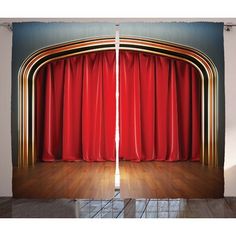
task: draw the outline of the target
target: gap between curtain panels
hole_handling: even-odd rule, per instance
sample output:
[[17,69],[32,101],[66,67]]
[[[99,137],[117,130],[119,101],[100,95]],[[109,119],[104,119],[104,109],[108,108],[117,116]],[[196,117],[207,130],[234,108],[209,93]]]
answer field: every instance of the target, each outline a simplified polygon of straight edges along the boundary
[[116,152],[116,160],[115,177],[115,189],[119,189],[120,187],[120,180],[119,161],[119,42],[119,25],[116,25],[115,43],[116,59],[116,125],[115,134]]

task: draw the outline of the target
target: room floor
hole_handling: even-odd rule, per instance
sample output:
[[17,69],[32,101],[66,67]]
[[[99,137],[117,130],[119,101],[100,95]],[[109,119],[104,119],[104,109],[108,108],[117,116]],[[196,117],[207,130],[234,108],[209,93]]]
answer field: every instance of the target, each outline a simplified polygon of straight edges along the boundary
[[[121,199],[133,199],[142,198],[146,199],[153,198],[222,198],[224,189],[223,168],[212,168],[204,166],[197,162],[140,162],[120,161],[120,189]],[[113,199],[115,186],[114,180],[115,170],[115,162],[52,162],[50,163],[39,163],[31,168],[14,168],[13,177],[13,196],[17,198],[59,198],[82,199]]]
[[52,200],[24,199],[4,198],[0,198],[0,217],[5,218],[236,218],[236,198],[206,199],[127,199],[120,199],[120,191],[116,191],[112,199],[106,200],[94,200],[86,199],[74,200],[62,199]]

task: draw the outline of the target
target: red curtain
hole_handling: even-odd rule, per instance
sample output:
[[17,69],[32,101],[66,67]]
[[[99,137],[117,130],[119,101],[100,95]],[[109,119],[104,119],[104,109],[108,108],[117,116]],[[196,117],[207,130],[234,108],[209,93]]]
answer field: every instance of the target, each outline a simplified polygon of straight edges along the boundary
[[[146,53],[124,50],[120,50],[120,88],[120,105],[119,109],[120,117],[120,158],[126,160],[142,161],[149,160],[166,160],[170,161],[185,160],[200,160],[201,110],[200,80],[198,71],[189,63],[167,57]],[[81,160],[96,161],[115,160],[115,51],[110,51],[89,53],[63,59],[48,63],[39,70],[36,77],[36,111],[35,109],[37,155],[39,160],[48,161],[60,160],[69,161]]]
[[188,160],[194,160],[198,161],[200,158],[201,112],[200,85],[199,73],[192,65],[186,62],[168,57],[145,53],[125,50],[120,50],[120,137],[120,158],[126,160],[142,161],[153,160],[169,161]]
[[81,160],[92,161],[104,161],[106,160],[115,161],[115,77],[115,51],[107,51],[105,52],[96,52],[84,54],[48,63],[40,69],[36,77],[36,135],[37,155],[39,160],[48,161],[60,160],[69,161]]

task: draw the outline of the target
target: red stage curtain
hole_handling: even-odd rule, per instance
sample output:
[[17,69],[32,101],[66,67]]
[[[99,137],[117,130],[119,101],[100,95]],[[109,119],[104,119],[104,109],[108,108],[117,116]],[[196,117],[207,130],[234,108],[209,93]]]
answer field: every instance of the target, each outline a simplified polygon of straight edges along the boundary
[[200,81],[198,71],[189,63],[179,60],[157,55],[140,52],[121,50],[120,53],[120,147],[120,158],[126,160],[142,161],[153,160],[173,161],[184,160],[200,160],[200,155],[201,116]]
[[36,132],[37,154],[39,160],[48,161],[62,160],[67,161],[83,160],[90,161],[104,161],[106,160],[115,161],[115,86],[115,51],[107,51],[105,52],[96,52],[79,55],[47,63],[46,65],[41,68],[36,77]]

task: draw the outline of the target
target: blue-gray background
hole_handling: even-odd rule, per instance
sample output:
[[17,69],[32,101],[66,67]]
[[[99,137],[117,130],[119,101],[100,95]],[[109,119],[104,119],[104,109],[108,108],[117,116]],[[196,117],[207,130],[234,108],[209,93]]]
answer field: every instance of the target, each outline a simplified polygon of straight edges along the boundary
[[[25,58],[38,49],[51,45],[73,40],[103,36],[115,36],[115,23],[49,23],[32,22],[28,23],[14,23],[13,26],[12,75],[12,146],[13,164],[16,165],[17,161],[17,142],[18,110],[18,93],[17,89],[18,85],[17,78],[18,72],[21,65]],[[195,22],[193,23],[179,23],[175,22],[171,23],[138,23],[122,23],[119,27],[121,36],[133,36],[146,37],[178,43],[198,49],[210,57],[217,67],[219,75],[219,125],[219,151],[221,163],[223,165],[224,157],[224,137],[225,133],[224,116],[224,60],[223,33],[224,26],[223,23]]]

